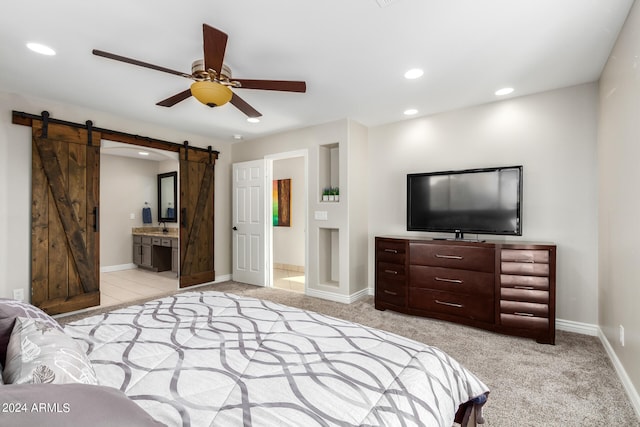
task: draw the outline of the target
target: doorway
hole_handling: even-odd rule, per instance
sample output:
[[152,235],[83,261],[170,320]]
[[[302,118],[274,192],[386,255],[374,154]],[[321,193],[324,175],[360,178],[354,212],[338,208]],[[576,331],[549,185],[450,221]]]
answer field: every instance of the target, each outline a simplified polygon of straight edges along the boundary
[[[166,236],[179,236],[178,221],[160,223],[158,213],[158,175],[169,172],[179,172],[178,153],[106,140],[101,140],[100,201],[101,211],[100,222],[102,237],[100,243],[100,307],[111,306],[145,298],[153,297],[176,291],[179,287],[177,271],[164,268],[155,271],[151,268],[138,267],[134,256],[135,249],[142,250],[141,244],[136,246],[133,235],[133,230],[161,232],[165,226],[169,231]],[[167,247],[165,252],[170,252],[172,247]],[[143,208],[149,215],[143,216]]]
[[269,285],[275,288],[304,294],[306,290],[307,240],[307,208],[308,204],[307,189],[307,150],[301,150],[266,157],[270,194],[268,232],[268,257]]

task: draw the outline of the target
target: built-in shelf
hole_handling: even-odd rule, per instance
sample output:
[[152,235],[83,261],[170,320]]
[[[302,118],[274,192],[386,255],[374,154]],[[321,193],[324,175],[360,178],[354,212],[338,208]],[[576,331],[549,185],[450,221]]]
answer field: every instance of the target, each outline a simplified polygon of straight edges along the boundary
[[333,228],[319,228],[319,283],[323,285],[339,286],[339,269],[340,265],[339,256],[339,229]]
[[[319,191],[320,201],[323,201],[322,195],[324,190],[328,188],[339,188],[340,177],[339,174],[339,165],[340,161],[339,156],[339,143],[319,145]],[[339,201],[334,199],[328,202],[334,202]]]

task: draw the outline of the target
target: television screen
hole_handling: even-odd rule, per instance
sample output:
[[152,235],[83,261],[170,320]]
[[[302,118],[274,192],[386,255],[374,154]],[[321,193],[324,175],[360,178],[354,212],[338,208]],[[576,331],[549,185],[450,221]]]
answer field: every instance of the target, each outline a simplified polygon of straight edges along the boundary
[[457,236],[466,233],[507,235],[521,235],[522,166],[514,166],[454,171],[407,174],[407,231],[455,232]]

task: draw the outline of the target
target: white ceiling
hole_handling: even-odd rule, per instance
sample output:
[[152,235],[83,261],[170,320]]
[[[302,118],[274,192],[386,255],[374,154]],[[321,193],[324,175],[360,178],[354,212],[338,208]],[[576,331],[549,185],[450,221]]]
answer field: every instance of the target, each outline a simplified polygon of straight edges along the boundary
[[[420,116],[495,101],[494,91],[505,86],[514,87],[513,97],[597,80],[634,0],[235,0],[136,0],[87,1],[83,0],[32,0],[7,2],[0,15],[0,91],[21,93],[95,109],[198,134],[228,140],[238,133],[246,139],[349,117],[369,127],[405,119],[404,109],[415,108]],[[246,123],[246,116],[229,104],[212,110],[190,98],[170,108],[155,106],[157,102],[188,88],[191,80],[95,56],[91,52],[94,48],[189,73],[192,61],[202,56],[202,26],[203,22],[229,34],[225,60],[237,78],[306,80],[306,94],[236,89],[238,94],[264,115],[258,124]],[[58,52],[56,56],[42,56],[29,51],[24,44],[33,41],[47,44]],[[424,76],[416,80],[404,80],[403,73],[414,66],[425,70]]]

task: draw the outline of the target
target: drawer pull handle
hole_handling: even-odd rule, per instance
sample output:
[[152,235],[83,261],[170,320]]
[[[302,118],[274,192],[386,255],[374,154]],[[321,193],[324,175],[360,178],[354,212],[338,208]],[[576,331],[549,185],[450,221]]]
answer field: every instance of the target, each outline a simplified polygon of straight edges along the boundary
[[394,249],[384,249],[384,253],[385,252],[396,254],[398,253],[398,251]]
[[384,293],[395,296],[399,295],[396,293],[398,292],[387,291],[389,290],[384,290]]
[[437,281],[450,283],[463,284],[463,281],[461,280],[456,279],[452,279],[436,277],[435,276],[434,280]]
[[435,303],[442,305],[458,308],[462,308],[464,306],[461,304],[454,303],[439,301],[440,300],[435,300]]
[[450,255],[435,254],[435,257],[438,258],[449,259],[462,260],[463,258],[462,256]]
[[533,290],[536,288],[529,286],[525,286],[518,285],[514,286],[515,289],[528,290]]
[[530,317],[534,317],[534,314],[530,313],[518,312],[514,312],[515,315],[519,316]]
[[398,274],[398,272],[393,270],[384,270],[385,273],[396,275]]

